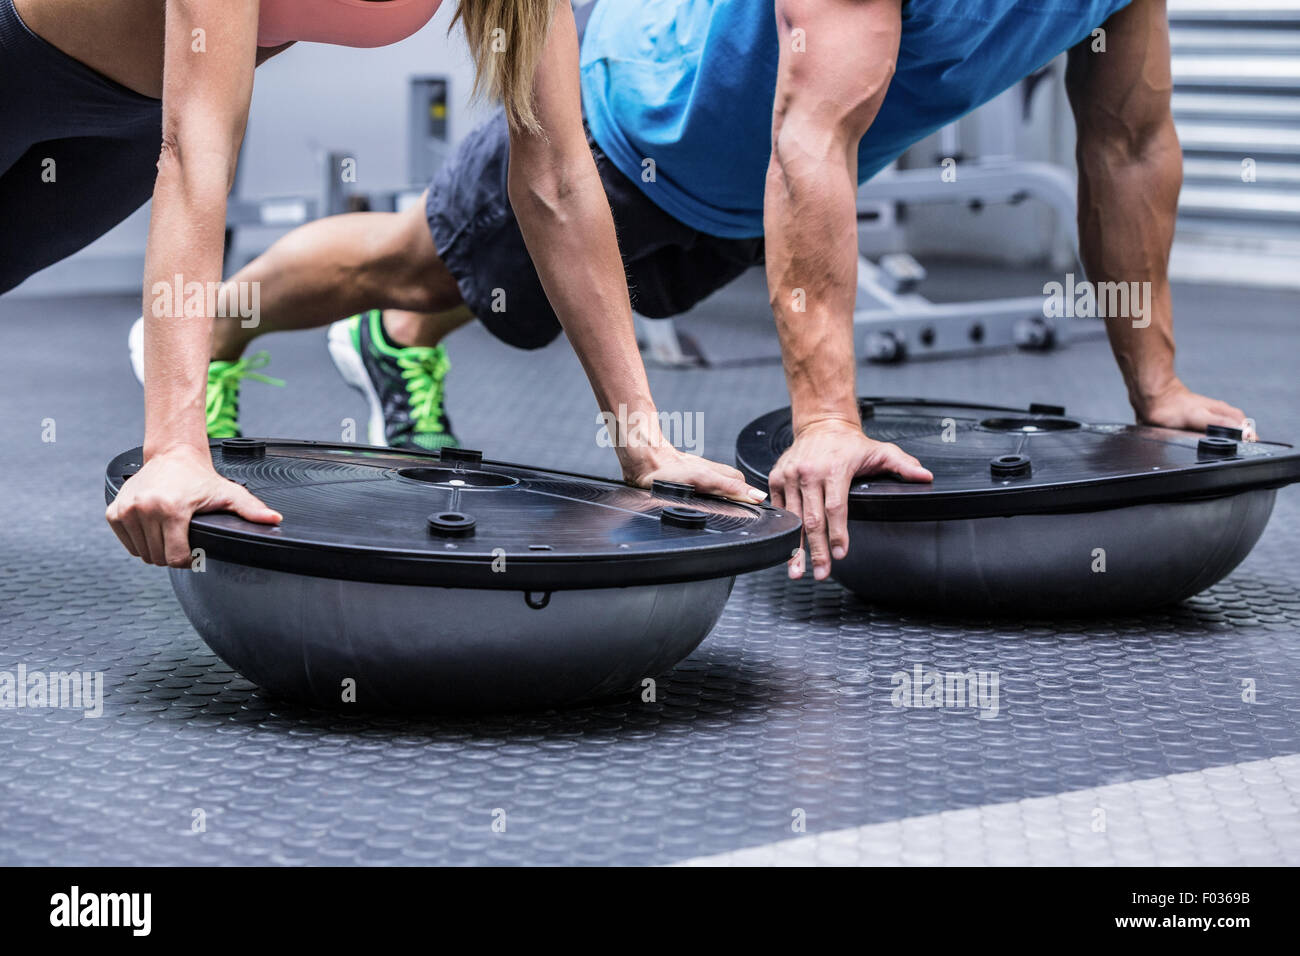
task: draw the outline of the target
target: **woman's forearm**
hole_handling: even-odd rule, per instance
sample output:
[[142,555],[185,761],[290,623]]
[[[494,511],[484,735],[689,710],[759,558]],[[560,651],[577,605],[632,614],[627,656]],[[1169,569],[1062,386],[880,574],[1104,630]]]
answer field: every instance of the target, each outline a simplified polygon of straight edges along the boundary
[[146,254],[143,299],[145,323],[145,453],[147,458],[178,447],[199,449],[207,460],[205,396],[212,321],[215,305],[207,291],[218,289],[222,270],[226,202],[247,121],[257,50],[258,0],[226,0],[218,6],[206,0],[166,0],[162,138]]
[[626,435],[618,442],[621,459],[653,450],[661,441],[653,399],[636,341],[624,269],[618,249],[612,216],[594,163],[584,147],[584,156],[538,164],[549,173],[525,175],[522,166],[511,165],[510,197],[526,243],[548,297],[587,374],[601,411],[617,413],[622,405],[629,413],[638,412],[646,427],[628,443]]
[[145,322],[145,450],[146,458],[182,446],[207,449],[205,399],[210,336],[215,302],[209,291],[220,287],[226,200],[226,163],[220,152],[183,158],[166,149],[159,164],[146,256],[143,307]]

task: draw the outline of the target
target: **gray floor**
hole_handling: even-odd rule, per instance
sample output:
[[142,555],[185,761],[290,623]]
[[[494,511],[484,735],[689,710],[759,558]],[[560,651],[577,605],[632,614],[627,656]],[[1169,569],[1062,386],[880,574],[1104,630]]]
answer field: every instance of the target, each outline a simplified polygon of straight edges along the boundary
[[[1224,583],[1179,607],[1132,617],[1085,621],[957,621],[867,607],[833,584],[787,583],[780,568],[741,578],[718,629],[661,685],[658,703],[618,700],[559,713],[467,720],[342,717],[273,701],[220,663],[195,636],[172,599],[165,573],[129,559],[102,521],[102,466],[141,438],[140,392],[125,363],[125,333],[138,310],[126,299],[8,300],[0,300],[0,428],[7,493],[0,502],[0,671],[102,670],[108,692],[102,718],[59,709],[0,710],[0,863],[668,863],[709,856],[712,862],[1144,862],[1163,862],[1155,845],[1204,824],[1206,806],[1186,774],[1234,782],[1211,819],[1246,821],[1194,858],[1200,862],[1300,861],[1294,755],[1300,751],[1300,492],[1282,491],[1271,526],[1248,561]],[[615,460],[596,444],[596,411],[576,362],[563,342],[535,354],[507,350],[473,327],[453,337],[449,406],[464,441],[498,458],[612,476]],[[1241,404],[1267,437],[1298,436],[1294,294],[1187,286],[1176,289],[1181,374],[1190,385]],[[786,400],[759,277],[748,277],[685,323],[714,357],[745,362],[735,367],[651,373],[661,409],[704,414],[706,453],[729,460],[741,425]],[[860,391],[1010,403],[1055,402],[1084,417],[1127,419],[1123,387],[1102,339],[1050,355],[1012,353],[861,370]],[[334,375],[320,334],[266,338],[285,389],[246,386],[247,433],[338,440],[349,416],[364,426],[364,406]],[[989,721],[962,710],[898,710],[890,704],[890,674],[918,663],[944,669],[996,669],[1001,675],[1001,713]],[[1079,855],[1076,820],[1032,802],[1061,799],[1063,806],[1132,806],[1131,784],[1165,796],[1141,803],[1147,827],[1130,840],[1113,826],[1108,851]],[[936,839],[926,820],[966,821],[999,828],[972,857],[967,839]],[[1255,681],[1256,701],[1241,701],[1245,679]],[[807,821],[791,857],[792,822]]]

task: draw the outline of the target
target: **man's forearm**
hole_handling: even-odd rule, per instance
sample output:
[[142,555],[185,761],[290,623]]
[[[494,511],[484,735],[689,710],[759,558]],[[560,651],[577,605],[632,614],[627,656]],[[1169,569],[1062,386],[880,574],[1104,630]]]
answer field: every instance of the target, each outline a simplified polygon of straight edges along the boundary
[[1082,131],[1078,154],[1079,176],[1079,231],[1081,256],[1094,290],[1102,283],[1125,283],[1128,288],[1141,290],[1141,315],[1131,296],[1127,314],[1106,316],[1107,330],[1113,351],[1128,388],[1130,401],[1138,412],[1175,381],[1172,312],[1168,275],[1168,261],[1173,238],[1182,173],[1182,157],[1172,120],[1158,128],[1145,143],[1108,142],[1103,138],[1091,139]]
[[853,319],[856,291],[856,190],[840,142],[828,142],[825,156],[805,153],[802,147],[778,144],[768,171],[765,202],[766,264],[770,299],[779,336],[796,432],[809,424],[830,419],[857,422]]

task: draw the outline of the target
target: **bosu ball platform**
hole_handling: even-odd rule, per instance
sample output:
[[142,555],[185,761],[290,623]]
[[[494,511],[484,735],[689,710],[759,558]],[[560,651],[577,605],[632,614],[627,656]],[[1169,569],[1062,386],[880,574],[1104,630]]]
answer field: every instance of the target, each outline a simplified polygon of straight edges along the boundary
[[[895,443],[933,472],[933,483],[919,484],[884,476],[854,481],[849,498],[849,553],[832,567],[835,578],[870,602],[943,612],[1051,615],[1106,613],[1155,607],[1185,599],[1220,581],[1246,557],[1267,525],[1278,487],[1300,480],[1300,453],[1285,443],[1244,441],[1240,430],[1214,427],[1204,435],[1152,427],[1081,421],[1057,406],[1031,405],[1028,410],[921,399],[863,398],[858,403],[864,433],[875,440]],[[739,435],[736,462],[751,483],[766,489],[768,473],[792,442],[791,411],[785,407],[751,422]]]
[[[798,518],[774,508],[697,495],[690,486],[660,483],[648,491],[605,480],[483,460],[480,452],[447,448],[436,454],[298,441],[228,439],[211,445],[215,467],[284,515],[280,527],[253,524],[228,513],[197,515],[190,526],[190,546],[201,551],[192,569],[170,570],[174,592],[196,631],[221,658],[246,677],[285,698],[321,705],[436,712],[536,708],[615,694],[668,670],[698,646],[718,619],[738,574],[785,562],[800,537]],[[143,461],[138,447],[115,458],[106,469],[106,497],[110,502]]]

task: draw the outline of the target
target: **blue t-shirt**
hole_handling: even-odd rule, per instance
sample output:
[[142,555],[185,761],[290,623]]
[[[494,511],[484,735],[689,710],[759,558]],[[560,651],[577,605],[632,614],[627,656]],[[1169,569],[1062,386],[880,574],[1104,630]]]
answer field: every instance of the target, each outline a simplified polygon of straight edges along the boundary
[[[586,29],[581,54],[583,100],[593,137],[614,163],[660,207],[689,226],[717,236],[742,238],[761,235],[765,179],[770,157],[772,112],[778,63],[778,41],[773,0],[598,0]],[[858,181],[866,181],[917,141],[991,99],[1082,40],[1130,0],[909,0],[904,7],[896,70],[879,113],[859,146]],[[642,179],[646,159],[654,160],[654,182]],[[816,36],[810,35],[805,55],[815,56]]]

